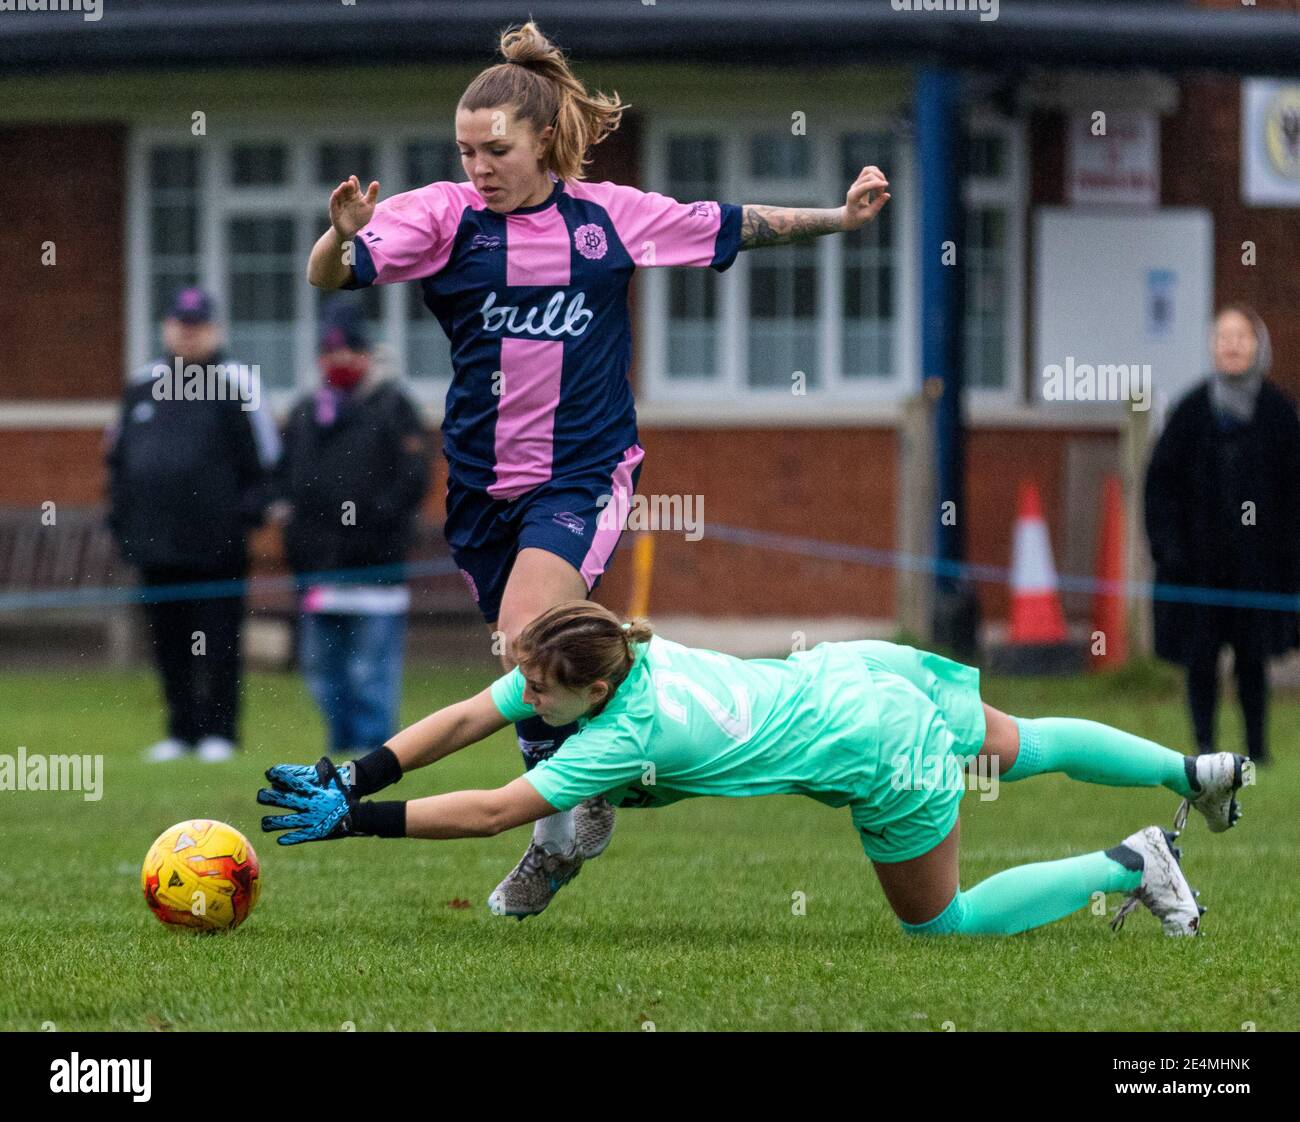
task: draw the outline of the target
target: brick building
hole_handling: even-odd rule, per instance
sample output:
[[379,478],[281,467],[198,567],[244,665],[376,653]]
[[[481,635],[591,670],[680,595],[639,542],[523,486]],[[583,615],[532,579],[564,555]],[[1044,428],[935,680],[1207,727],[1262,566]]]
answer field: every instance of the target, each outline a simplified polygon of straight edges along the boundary
[[[1070,205],[1071,121],[1098,111],[1153,117],[1156,138],[1136,148],[1154,163],[1156,198],[1112,209],[1129,217],[1180,208],[1200,214],[1209,236],[1211,300],[1189,299],[1180,313],[1203,337],[1212,304],[1249,300],[1272,327],[1277,381],[1300,396],[1300,209],[1243,201],[1242,74],[1300,71],[1300,18],[1280,4],[1217,4],[1269,34],[1185,48],[1189,58],[1125,59],[1088,39],[1106,29],[1121,43],[1126,19],[1186,15],[1189,4],[1004,4],[998,22],[972,23],[973,14],[902,12],[889,5],[806,4],[808,24],[766,41],[784,5],[748,2],[743,22],[667,3],[416,4],[336,6],[121,2],[90,23],[73,14],[6,14],[0,44],[10,64],[0,84],[0,159],[7,171],[10,251],[0,323],[0,506],[93,505],[103,497],[101,442],[126,372],[154,355],[159,317],[174,287],[198,281],[217,293],[236,356],[259,364],[277,410],[313,381],[315,292],[302,280],[309,247],[322,230],[329,187],[348,174],[379,179],[386,195],[437,179],[463,178],[452,137],[454,104],[467,83],[491,58],[498,30],[529,12],[570,53],[580,78],[631,103],[620,130],[594,151],[590,174],[689,199],[834,207],[863,163],[886,169],[894,201],[866,233],[742,255],[729,272],[645,270],[633,284],[636,386],[645,459],[642,492],[705,496],[705,524],[884,550],[900,548],[900,419],[921,385],[914,101],[916,68],[948,48],[970,66],[966,208],[967,549],[972,563],[1007,564],[1017,478],[1038,481],[1062,571],[1090,572],[1101,474],[1119,466],[1124,406],[1042,400],[1036,358],[1044,310],[1069,296],[1042,288],[1039,216]],[[657,613],[739,617],[847,617],[889,624],[896,612],[892,569],[751,546],[706,532],[699,542],[659,533],[651,608]],[[377,338],[436,426],[451,369],[445,338],[411,285],[366,294]],[[624,554],[604,587],[611,604],[627,599],[630,567]],[[985,619],[1005,614],[1005,590],[993,581],[979,586]],[[851,34],[825,35],[826,22],[859,12]],[[427,516],[441,520],[442,464]],[[1057,37],[1040,29],[1048,11],[1061,17]],[[790,392],[797,371],[808,392]]]

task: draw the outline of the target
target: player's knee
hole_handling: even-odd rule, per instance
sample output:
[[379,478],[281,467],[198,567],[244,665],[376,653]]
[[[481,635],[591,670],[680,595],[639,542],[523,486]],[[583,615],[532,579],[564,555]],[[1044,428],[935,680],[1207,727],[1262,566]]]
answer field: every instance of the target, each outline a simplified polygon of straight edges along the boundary
[[966,905],[962,892],[958,890],[948,905],[936,915],[928,920],[918,923],[910,923],[899,918],[898,922],[905,934],[913,936],[935,936],[959,934],[966,911]]
[[1021,739],[1018,719],[984,704],[984,710],[986,731],[981,753],[996,758],[1001,778],[1008,779],[1008,774],[1019,756]]

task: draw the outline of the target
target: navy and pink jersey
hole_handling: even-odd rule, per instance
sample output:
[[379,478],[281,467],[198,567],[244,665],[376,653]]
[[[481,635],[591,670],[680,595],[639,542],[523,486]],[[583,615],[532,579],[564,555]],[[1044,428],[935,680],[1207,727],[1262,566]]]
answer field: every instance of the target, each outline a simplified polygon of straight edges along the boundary
[[635,408],[628,378],[632,344],[626,292],[635,268],[653,266],[730,267],[740,248],[741,207],[713,202],[685,203],[623,184],[559,180],[552,174],[552,192],[545,202],[503,214],[493,212],[470,182],[441,181],[383,200],[354,242],[354,280],[346,288],[416,280],[450,340],[454,376],[446,400],[443,443],[452,476],[462,485],[510,500],[549,480],[618,461],[637,441]]

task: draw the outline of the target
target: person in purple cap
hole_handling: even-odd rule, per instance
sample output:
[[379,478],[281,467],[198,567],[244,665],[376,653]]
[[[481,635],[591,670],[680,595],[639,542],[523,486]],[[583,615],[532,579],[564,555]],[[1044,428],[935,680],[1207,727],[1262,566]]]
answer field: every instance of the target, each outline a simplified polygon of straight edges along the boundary
[[169,761],[192,753],[207,763],[231,759],[236,751],[240,679],[240,635],[248,561],[246,535],[264,519],[269,472],[279,453],[276,428],[261,407],[258,372],[231,360],[222,349],[223,338],[211,296],[198,287],[180,289],[162,326],[163,356],[135,372],[124,392],[120,416],[107,438],[109,524],[124,559],[139,569],[153,654],[162,682],[168,712],[167,735],[146,751],[149,761]]
[[323,307],[319,347],[320,387],[296,402],[284,430],[284,451],[276,477],[274,516],[282,522],[286,554],[297,579],[301,612],[299,656],[307,684],[326,721],[330,753],[349,755],[383,742],[397,730],[404,637],[410,598],[403,571],[418,511],[429,486],[429,448],[416,408],[396,384],[375,374],[361,310],[346,297],[337,297]]

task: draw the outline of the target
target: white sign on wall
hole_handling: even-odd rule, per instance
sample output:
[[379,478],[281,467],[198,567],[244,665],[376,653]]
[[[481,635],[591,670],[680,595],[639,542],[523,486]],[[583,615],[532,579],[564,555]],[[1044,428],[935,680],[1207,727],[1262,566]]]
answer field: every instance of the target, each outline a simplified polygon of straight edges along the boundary
[[1071,204],[1106,204],[1158,206],[1160,185],[1159,164],[1159,128],[1157,115],[1151,113],[1126,111],[1101,114],[1077,113],[1071,115],[1067,154],[1067,201]]
[[[1066,410],[1118,400],[1127,408],[1152,408],[1157,418],[1204,376],[1209,364],[1208,342],[1213,296],[1213,219],[1210,211],[1198,208],[1163,208],[1149,212],[1090,211],[1042,206],[1034,211],[1034,332],[1032,400]],[[1099,379],[1102,371],[1123,371],[1151,393],[1145,402],[1135,402],[1133,393],[1116,395]],[[1080,379],[1088,371],[1100,376],[1090,387]]]
[[1242,145],[1242,198],[1249,206],[1300,206],[1300,83],[1270,80],[1251,79],[1243,82],[1241,131]]

